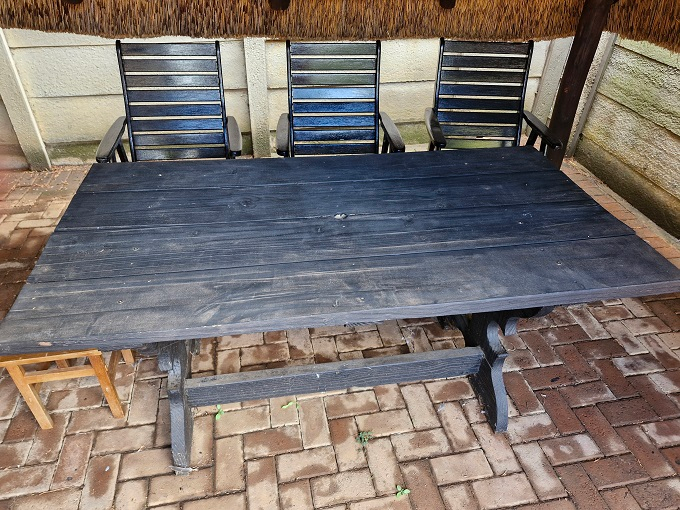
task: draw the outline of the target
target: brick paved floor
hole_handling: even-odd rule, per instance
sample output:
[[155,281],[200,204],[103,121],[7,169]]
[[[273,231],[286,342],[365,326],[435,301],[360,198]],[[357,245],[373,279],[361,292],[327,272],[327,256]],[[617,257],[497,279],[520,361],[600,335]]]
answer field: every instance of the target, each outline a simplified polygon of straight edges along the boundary
[[[41,392],[56,423],[51,431],[40,431],[6,374],[0,378],[0,510],[50,507],[62,509],[228,509],[429,510],[515,507],[548,510],[576,509],[651,509],[680,507],[680,294],[641,299],[624,299],[558,308],[549,317],[521,322],[519,334],[503,339],[510,353],[505,375],[510,397],[511,423],[507,434],[493,435],[466,378],[461,378],[259,401],[225,406],[218,421],[213,407],[196,411],[193,456],[195,471],[182,478],[170,470],[168,411],[164,380],[153,359],[138,359],[134,367],[120,365],[117,383],[128,419],[114,420],[102,403],[100,389],[89,380],[45,384]],[[203,374],[445,348],[463,343],[459,333],[441,330],[431,319],[398,321],[356,328],[322,328],[203,340],[202,354],[194,361],[193,371]],[[83,167],[64,167],[50,173],[0,172],[0,308],[6,313],[56,222],[85,173]],[[568,161],[563,169],[582,187],[678,266],[680,253],[657,229],[578,166]],[[364,446],[356,440],[360,431],[373,433]],[[411,489],[409,494],[396,498],[396,485]]]

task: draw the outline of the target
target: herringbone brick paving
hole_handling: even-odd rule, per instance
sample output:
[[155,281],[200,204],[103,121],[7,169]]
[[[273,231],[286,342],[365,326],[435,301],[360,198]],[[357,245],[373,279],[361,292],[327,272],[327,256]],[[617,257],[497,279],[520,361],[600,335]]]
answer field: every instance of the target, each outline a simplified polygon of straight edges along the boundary
[[[62,509],[241,509],[412,510],[520,508],[540,510],[593,509],[656,509],[680,507],[680,294],[637,299],[613,300],[559,308],[546,317],[521,322],[519,334],[502,339],[509,353],[504,376],[510,397],[510,424],[508,434],[493,434],[466,377],[224,405],[219,420],[216,408],[201,408],[196,411],[192,474],[176,477],[171,469],[166,381],[153,359],[139,358],[133,368],[121,364],[116,385],[125,403],[126,420],[113,420],[94,380],[46,383],[41,391],[55,422],[54,430],[40,430],[6,374],[0,377],[0,510],[52,507]],[[460,333],[440,329],[433,319],[405,320],[351,328],[321,328],[207,339],[193,365],[194,373],[209,374],[462,346]],[[0,308],[6,313],[55,225],[87,170],[83,167],[63,167],[49,173],[0,171]],[[680,252],[671,241],[577,164],[568,161],[562,169],[601,203],[678,266]],[[357,441],[360,431],[372,433],[364,446]],[[410,489],[410,494],[396,497],[397,485]]]

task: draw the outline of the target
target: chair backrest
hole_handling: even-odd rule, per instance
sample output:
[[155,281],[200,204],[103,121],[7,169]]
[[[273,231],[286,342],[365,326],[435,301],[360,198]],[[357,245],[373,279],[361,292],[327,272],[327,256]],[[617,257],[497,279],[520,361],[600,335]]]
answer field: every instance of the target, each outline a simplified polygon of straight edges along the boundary
[[183,159],[226,158],[228,153],[227,117],[225,109],[219,43],[122,43],[117,40],[116,45],[125,103],[132,161]]
[[533,41],[521,43],[456,41],[441,39],[437,79],[435,92],[434,109],[447,142],[446,148],[480,148],[516,146],[520,140],[524,99],[533,47]]
[[380,42],[355,42],[299,43],[289,41],[287,45],[290,146],[292,156],[311,155],[379,153],[379,86]]

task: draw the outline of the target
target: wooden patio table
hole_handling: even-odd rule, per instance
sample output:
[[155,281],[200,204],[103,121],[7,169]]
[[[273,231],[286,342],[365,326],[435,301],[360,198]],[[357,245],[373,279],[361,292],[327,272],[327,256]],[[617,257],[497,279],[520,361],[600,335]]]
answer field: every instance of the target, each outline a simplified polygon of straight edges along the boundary
[[[179,471],[189,466],[192,429],[191,407],[279,396],[470,374],[497,432],[507,428],[507,401],[501,370],[506,354],[499,340],[499,329],[513,333],[517,318],[546,313],[555,305],[680,291],[680,271],[608,213],[532,147],[339,157],[101,164],[92,166],[0,329],[0,354],[87,348],[115,350],[145,346],[158,352],[160,368],[168,372],[173,460]],[[434,316],[462,328],[467,343],[465,348],[202,377],[188,378],[193,339],[225,335]]]

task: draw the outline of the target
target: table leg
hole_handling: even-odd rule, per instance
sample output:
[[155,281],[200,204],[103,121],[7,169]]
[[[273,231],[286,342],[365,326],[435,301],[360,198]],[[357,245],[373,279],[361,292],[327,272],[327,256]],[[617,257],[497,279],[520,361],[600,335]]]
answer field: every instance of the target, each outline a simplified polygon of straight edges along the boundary
[[193,426],[193,420],[191,408],[187,400],[185,389],[185,381],[190,373],[192,341],[177,341],[164,344],[160,344],[158,348],[158,361],[160,369],[168,372],[168,397],[170,409],[171,443],[174,467],[175,471],[180,475],[189,471]]
[[508,410],[507,395],[503,379],[502,369],[507,353],[500,342],[499,329],[506,335],[516,334],[517,319],[545,315],[551,311],[553,307],[545,307],[506,311],[477,313],[465,316],[461,315],[442,317],[440,321],[459,328],[463,333],[467,346],[477,346],[481,348],[484,354],[484,359],[481,364],[479,372],[471,376],[473,385],[484,403],[488,420],[496,432],[506,431],[508,426]]

